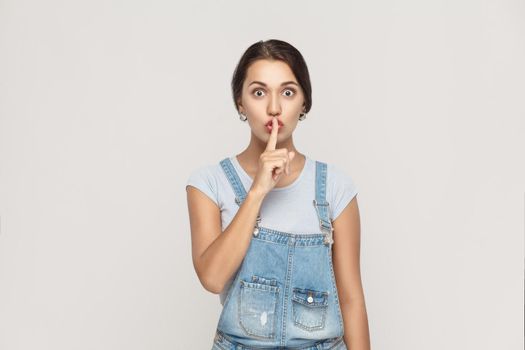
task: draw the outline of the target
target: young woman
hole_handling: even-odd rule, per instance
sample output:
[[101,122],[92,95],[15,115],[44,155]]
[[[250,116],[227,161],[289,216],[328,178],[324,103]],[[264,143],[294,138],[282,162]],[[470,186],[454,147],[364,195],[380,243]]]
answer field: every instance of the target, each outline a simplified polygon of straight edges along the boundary
[[[251,130],[250,144],[241,153],[223,159],[215,164],[202,166],[191,173],[186,186],[191,231],[193,263],[199,279],[206,290],[219,294],[222,307],[212,349],[337,349],[370,350],[368,323],[360,272],[360,222],[356,188],[351,178],[334,165],[314,160],[299,152],[293,142],[293,133],[299,122],[304,120],[312,105],[310,79],[306,63],[298,50],[288,43],[278,40],[258,41],[249,47],[239,61],[232,80],[233,99],[241,120],[248,123]],[[311,142],[323,141],[321,137]]]

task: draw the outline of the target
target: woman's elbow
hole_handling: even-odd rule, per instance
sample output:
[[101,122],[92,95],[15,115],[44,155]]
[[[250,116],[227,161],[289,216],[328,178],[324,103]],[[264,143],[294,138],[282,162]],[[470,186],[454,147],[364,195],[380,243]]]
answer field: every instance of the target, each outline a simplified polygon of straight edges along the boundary
[[197,269],[196,268],[196,272],[198,276],[200,282],[204,289],[214,294],[220,294],[224,288],[224,284],[219,281],[218,281],[216,276],[212,276],[204,271]]

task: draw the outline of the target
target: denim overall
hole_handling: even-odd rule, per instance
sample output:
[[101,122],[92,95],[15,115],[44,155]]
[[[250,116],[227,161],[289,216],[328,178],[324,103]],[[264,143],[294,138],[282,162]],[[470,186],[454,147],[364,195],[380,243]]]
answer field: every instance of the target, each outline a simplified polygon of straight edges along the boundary
[[[326,180],[327,164],[316,160],[315,197],[313,201],[319,220],[321,234],[300,234],[284,232],[260,226],[260,214],[257,219],[248,250],[226,296],[216,331],[212,350],[255,349],[296,349],[311,350],[318,349],[347,350],[343,340],[344,329],[332,261],[333,228],[329,216],[329,204],[326,200]],[[247,194],[241,181],[230,160],[226,157],[220,163],[234,191],[236,203],[240,206]],[[286,220],[286,212],[282,216]]]

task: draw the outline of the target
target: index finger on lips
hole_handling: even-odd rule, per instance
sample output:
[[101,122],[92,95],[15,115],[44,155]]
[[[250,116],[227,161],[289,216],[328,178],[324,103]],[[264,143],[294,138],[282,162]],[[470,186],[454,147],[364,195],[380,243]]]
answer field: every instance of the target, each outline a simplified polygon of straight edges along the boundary
[[273,117],[272,122],[272,128],[271,132],[267,145],[266,150],[275,150],[277,140],[278,126],[277,118],[275,117]]

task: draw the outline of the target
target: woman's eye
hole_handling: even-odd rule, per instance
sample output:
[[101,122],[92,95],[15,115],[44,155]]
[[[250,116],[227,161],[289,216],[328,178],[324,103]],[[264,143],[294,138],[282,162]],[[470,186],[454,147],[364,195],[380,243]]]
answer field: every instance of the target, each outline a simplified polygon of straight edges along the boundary
[[285,94],[287,90],[288,91],[292,93],[291,95],[289,94],[285,96],[289,97],[293,96],[294,93],[295,95],[295,91],[291,89],[286,89],[285,92]]
[[[253,94],[255,94],[255,96],[260,97],[264,96],[264,94],[263,90],[257,89],[253,91]],[[292,89],[286,89],[284,93],[285,93],[287,97],[290,97],[294,95],[295,93],[296,92]]]

